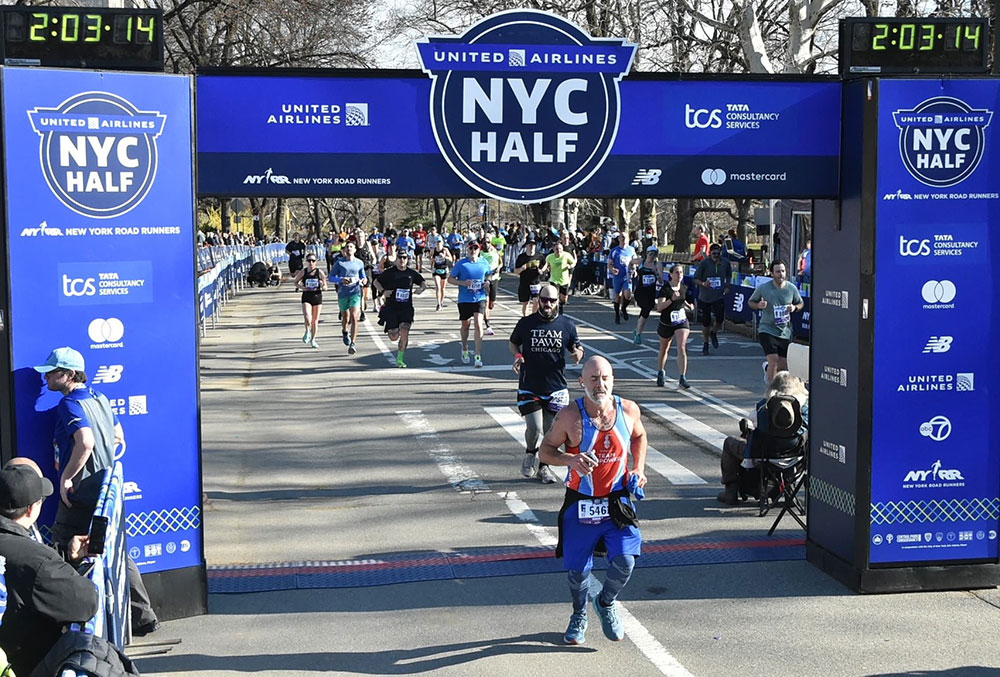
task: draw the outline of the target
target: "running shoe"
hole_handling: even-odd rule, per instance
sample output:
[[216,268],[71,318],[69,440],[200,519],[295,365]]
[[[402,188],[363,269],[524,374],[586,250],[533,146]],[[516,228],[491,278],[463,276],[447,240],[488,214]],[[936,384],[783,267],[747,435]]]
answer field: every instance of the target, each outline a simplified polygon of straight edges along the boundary
[[563,639],[565,644],[574,645],[584,644],[585,640],[585,635],[587,628],[588,620],[586,611],[573,613]]
[[317,349],[319,348],[319,345],[315,339],[311,340],[310,344],[312,348]]
[[471,363],[470,362],[470,352],[466,350],[465,350],[461,352],[461,359],[462,363],[467,364]]
[[709,344],[710,343],[706,342],[703,344],[702,353],[704,355],[709,355]]
[[436,305],[435,311],[440,311],[441,309],[441,305],[442,304],[438,303]]
[[360,312],[359,321],[363,321],[362,322],[366,320],[366,315],[364,311]]
[[350,346],[351,342],[348,332],[342,332],[342,339],[345,346]]
[[308,345],[310,343],[311,339],[311,335],[310,331],[307,330],[303,336],[302,338],[302,342]]
[[549,484],[554,483],[558,480],[552,470],[546,465],[540,465],[538,472],[538,477],[542,483]]
[[483,363],[482,359],[480,355],[475,355],[474,360],[474,366],[477,368],[481,368],[483,367]]
[[348,354],[352,354],[350,355],[356,354],[357,350],[354,342],[352,340],[349,344],[348,349]]
[[690,389],[690,387],[691,387],[686,378],[685,375],[681,375],[679,379],[679,384],[682,388],[686,389]]
[[524,453],[525,458],[522,463],[521,471],[523,476],[527,478],[533,477],[536,473],[536,469],[535,465],[537,460],[537,454],[533,453]]
[[622,307],[622,316],[623,320],[628,320],[630,317],[628,313],[626,308]]
[[397,355],[396,362],[398,368],[407,368],[407,366],[404,361],[404,359],[402,355]]
[[719,348],[719,343],[716,331],[711,331],[710,336],[711,342],[713,347],[717,349]]
[[619,615],[616,602],[607,607],[602,605],[599,594],[593,601],[593,605],[600,619],[605,636],[612,641],[621,641],[624,637],[624,630],[622,622]]
[[665,387],[665,371],[660,369],[657,373],[656,382],[657,387]]
[[637,330],[633,330],[633,339],[635,344],[638,345],[642,345],[642,337]]
[[484,335],[491,336],[495,335],[493,328],[488,326],[485,329]]
[[616,312],[614,321],[616,325],[622,324],[621,323],[621,321],[620,314]]

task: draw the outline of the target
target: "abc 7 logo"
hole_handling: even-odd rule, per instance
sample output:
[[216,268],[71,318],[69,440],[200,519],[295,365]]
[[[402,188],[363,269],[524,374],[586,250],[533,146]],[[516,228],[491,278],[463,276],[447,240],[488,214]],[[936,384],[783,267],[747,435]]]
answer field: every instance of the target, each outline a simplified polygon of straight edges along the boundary
[[121,340],[124,334],[124,324],[117,318],[97,318],[90,323],[88,327],[88,334],[93,343],[114,342]]
[[929,421],[925,422],[920,425],[919,431],[922,436],[927,437],[935,441],[942,441],[948,438],[952,430],[952,423],[946,416],[935,416]]

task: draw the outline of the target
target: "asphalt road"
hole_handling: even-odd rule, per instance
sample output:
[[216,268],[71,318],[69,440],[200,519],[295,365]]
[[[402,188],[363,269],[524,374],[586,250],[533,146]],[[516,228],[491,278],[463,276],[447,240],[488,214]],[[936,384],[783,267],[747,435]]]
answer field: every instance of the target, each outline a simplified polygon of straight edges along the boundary
[[[432,290],[419,297],[406,370],[396,368],[388,341],[370,318],[360,334],[358,354],[350,356],[340,340],[333,294],[329,294],[317,350],[303,345],[298,295],[287,286],[241,291],[201,343],[206,550],[214,590],[227,581],[235,589],[298,588],[210,595],[210,615],[168,622],[156,638],[183,639],[171,652],[138,660],[145,674],[493,674],[772,675],[1000,674],[995,634],[1000,616],[998,591],[858,596],[804,561],[798,544],[805,533],[786,517],[768,546],[766,533],[775,514],[761,519],[752,505],[730,509],[719,504],[719,446],[763,392],[760,348],[742,336],[725,333],[719,350],[702,357],[700,335],[691,340],[690,391],[679,391],[671,357],[666,388],[655,387],[655,317],[641,347],[632,343],[633,322],[616,327],[608,300],[572,297],[566,312],[577,322],[587,355],[604,354],[616,368],[615,392],[642,404],[650,446],[648,495],[639,508],[648,549],[622,596],[627,635],[621,643],[607,641],[593,612],[586,645],[566,648],[560,641],[571,610],[564,574],[557,563],[537,554],[554,544],[563,488],[520,477],[523,449],[507,338],[521,312],[516,300],[502,291],[494,315],[495,336],[486,339],[483,369],[460,364],[454,286],[447,307],[435,312]],[[576,369],[568,370],[572,397],[581,395]]]

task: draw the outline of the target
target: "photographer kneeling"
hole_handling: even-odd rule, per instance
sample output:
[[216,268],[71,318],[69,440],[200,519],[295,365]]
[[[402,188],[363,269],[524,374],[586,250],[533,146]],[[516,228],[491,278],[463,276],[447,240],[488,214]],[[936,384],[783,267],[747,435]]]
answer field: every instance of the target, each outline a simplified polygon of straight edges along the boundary
[[[755,460],[751,457],[752,437],[756,430],[775,432],[783,430],[782,436],[772,435],[772,439],[779,438],[791,447],[804,449],[808,432],[808,391],[802,381],[787,371],[781,371],[776,374],[763,399],[756,406],[756,426],[745,418],[740,421],[741,437],[727,437],[724,442],[721,463],[722,484],[726,488],[716,497],[719,502],[732,506],[749,496],[760,500],[760,471]],[[780,398],[793,398],[797,401],[802,422],[797,430],[789,431],[796,423],[795,413],[786,401],[782,402]],[[789,468],[797,461],[788,460]]]

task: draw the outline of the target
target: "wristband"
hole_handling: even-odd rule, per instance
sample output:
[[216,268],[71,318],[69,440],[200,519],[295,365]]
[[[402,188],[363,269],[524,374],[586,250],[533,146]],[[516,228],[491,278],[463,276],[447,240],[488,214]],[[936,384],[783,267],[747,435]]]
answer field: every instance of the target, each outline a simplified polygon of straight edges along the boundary
[[521,352],[515,354],[515,360],[519,359],[523,361],[524,359],[524,358]]

